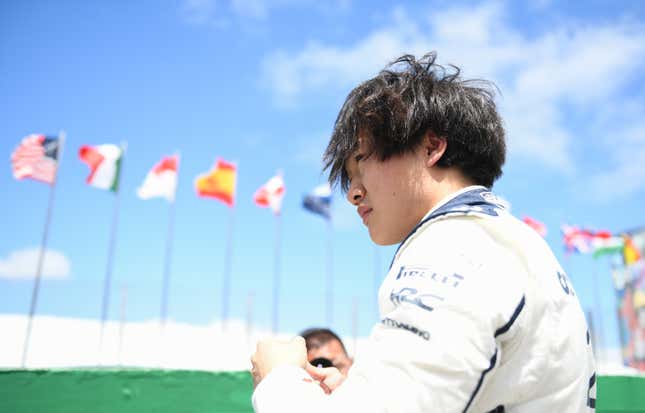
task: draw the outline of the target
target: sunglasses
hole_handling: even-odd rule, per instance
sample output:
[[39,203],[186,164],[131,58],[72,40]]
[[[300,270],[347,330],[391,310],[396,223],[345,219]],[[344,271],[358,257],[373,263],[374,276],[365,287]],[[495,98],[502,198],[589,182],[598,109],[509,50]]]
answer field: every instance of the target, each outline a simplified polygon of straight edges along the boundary
[[321,368],[333,367],[333,363],[328,359],[323,357],[319,357],[314,359],[310,361],[310,365],[311,364],[316,367]]

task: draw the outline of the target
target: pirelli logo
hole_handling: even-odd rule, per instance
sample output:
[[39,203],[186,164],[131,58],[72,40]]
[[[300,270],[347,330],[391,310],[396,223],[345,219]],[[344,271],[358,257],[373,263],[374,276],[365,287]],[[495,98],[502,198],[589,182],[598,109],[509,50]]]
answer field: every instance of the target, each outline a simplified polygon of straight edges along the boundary
[[428,268],[417,266],[401,266],[396,278],[398,280],[405,278],[423,278],[432,280],[444,285],[451,286],[454,288],[458,287],[460,283],[464,280],[463,276],[456,273],[448,274],[441,274]]

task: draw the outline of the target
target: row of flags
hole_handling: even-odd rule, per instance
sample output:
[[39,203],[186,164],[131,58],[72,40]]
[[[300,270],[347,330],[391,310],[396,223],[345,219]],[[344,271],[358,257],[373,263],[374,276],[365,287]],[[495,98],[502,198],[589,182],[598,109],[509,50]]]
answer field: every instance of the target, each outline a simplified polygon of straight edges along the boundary
[[617,235],[605,230],[597,231],[566,225],[562,225],[561,229],[563,236],[565,247],[568,252],[575,252],[583,254],[591,254],[595,258],[605,255],[622,254],[625,265],[629,265],[633,264],[641,259],[641,254],[631,238],[628,234],[623,234]]
[[[58,137],[34,134],[24,138],[11,156],[13,174],[16,179],[28,178],[51,184],[55,183],[57,166],[62,144]],[[82,145],[78,152],[79,159],[91,169],[85,182],[96,188],[117,192],[119,187],[121,164],[126,149],[124,145],[105,144],[96,146]],[[237,165],[219,158],[212,169],[196,177],[194,184],[196,192],[199,196],[216,199],[230,207],[234,207],[237,175]],[[144,200],[161,197],[173,202],[177,186],[180,155],[164,156],[147,174],[142,184],[137,190],[137,196]],[[276,215],[280,213],[286,189],[282,173],[278,172],[256,191],[253,198],[257,206],[270,208]],[[331,205],[332,193],[329,184],[322,184],[303,198],[303,208],[331,220]]]
[[[638,249],[629,235],[625,233],[619,235],[613,234],[609,231],[603,230],[595,231],[565,224],[561,226],[561,230],[563,237],[563,243],[566,251],[570,253],[591,254],[594,259],[605,255],[622,254],[625,265],[630,265],[641,259],[641,255]],[[532,228],[544,238],[547,233],[547,229],[544,224],[533,218],[525,216],[522,221]]]
[[[55,180],[61,141],[58,137],[35,134],[25,137],[11,156],[14,178],[19,179],[29,178],[52,184]],[[587,254],[591,254],[595,257],[622,252],[627,265],[640,259],[640,255],[627,234],[615,235],[607,231],[594,231],[562,224],[563,241],[566,251]],[[118,187],[121,161],[126,147],[110,144],[95,146],[84,145],[79,150],[79,158],[91,168],[86,182],[95,187],[116,192]],[[237,165],[219,158],[211,170],[198,176],[193,183],[198,196],[216,199],[231,207],[235,205],[235,192],[237,176]],[[137,195],[142,199],[161,197],[170,201],[174,200],[177,184],[179,164],[179,155],[173,155],[162,158],[147,174],[142,185],[137,190]],[[270,208],[276,215],[280,213],[282,202],[286,189],[282,174],[278,172],[256,191],[253,198],[257,206]],[[328,184],[322,184],[305,196],[302,204],[304,208],[327,219],[331,219],[331,189]],[[542,236],[546,236],[547,228],[542,222],[530,217],[524,217],[523,221]]]

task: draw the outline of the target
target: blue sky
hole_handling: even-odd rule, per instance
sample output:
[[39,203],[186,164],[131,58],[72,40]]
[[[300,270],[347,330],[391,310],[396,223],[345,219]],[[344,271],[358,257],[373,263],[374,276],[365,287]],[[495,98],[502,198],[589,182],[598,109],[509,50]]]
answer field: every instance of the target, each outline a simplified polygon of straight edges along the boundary
[[[232,270],[231,317],[245,320],[249,294],[253,295],[253,321],[259,326],[270,326],[275,221],[269,210],[258,209],[252,202],[253,192],[280,168],[288,188],[283,208],[281,331],[295,331],[324,322],[325,221],[301,209],[301,196],[323,181],[319,161],[340,105],[351,88],[403,53],[421,54],[436,49],[440,62],[460,65],[465,76],[495,80],[501,92],[498,102],[507,127],[509,153],[504,175],[494,189],[509,201],[516,216],[530,215],[549,226],[547,240],[568,271],[586,310],[596,306],[591,279],[597,271],[606,345],[616,346],[614,301],[607,258],[594,262],[589,256],[564,257],[559,227],[563,222],[616,232],[645,225],[645,12],[639,1],[562,2],[543,0],[523,2],[419,2],[251,0],[178,0],[126,2],[42,1],[2,2],[0,6],[0,156],[7,160],[4,174],[0,174],[0,229],[0,314],[22,314],[28,312],[32,281],[27,274],[34,262],[15,260],[15,253],[39,247],[49,191],[45,184],[12,179],[8,158],[23,136],[32,133],[67,133],[49,238],[51,257],[41,289],[38,314],[98,319],[114,196],[84,184],[88,169],[76,158],[80,145],[128,142],[122,178],[121,210],[114,266],[110,319],[117,319],[121,288],[128,287],[127,319],[146,320],[158,317],[168,209],[164,200],[140,201],[134,191],[160,156],[181,152],[170,304],[172,320],[203,325],[219,318],[228,209],[221,203],[196,197],[192,180],[210,168],[218,156],[239,163]],[[384,275],[394,248],[373,246],[355,213],[337,193],[334,200],[333,269],[335,278],[334,327],[343,334],[351,334],[353,302],[359,306],[359,335],[366,335],[375,319],[375,277]]]

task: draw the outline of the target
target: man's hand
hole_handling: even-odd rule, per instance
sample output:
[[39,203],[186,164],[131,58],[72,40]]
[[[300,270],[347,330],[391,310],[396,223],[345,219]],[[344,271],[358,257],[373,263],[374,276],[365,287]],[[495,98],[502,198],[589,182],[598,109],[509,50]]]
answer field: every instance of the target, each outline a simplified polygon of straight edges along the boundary
[[307,353],[304,339],[300,335],[287,341],[272,339],[263,340],[258,342],[255,354],[250,358],[253,365],[251,372],[253,377],[254,387],[276,367],[283,365],[291,365],[303,368],[307,365]]
[[320,383],[320,385],[327,395],[335,390],[346,378],[337,368],[333,367],[321,368],[323,367],[316,367],[308,363],[307,363],[305,370],[312,378]]

